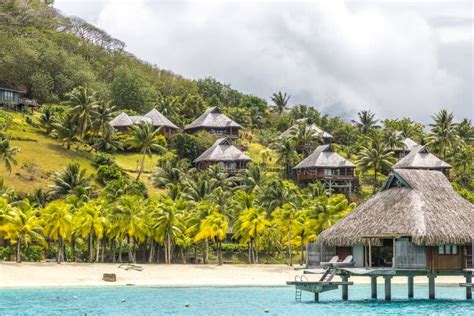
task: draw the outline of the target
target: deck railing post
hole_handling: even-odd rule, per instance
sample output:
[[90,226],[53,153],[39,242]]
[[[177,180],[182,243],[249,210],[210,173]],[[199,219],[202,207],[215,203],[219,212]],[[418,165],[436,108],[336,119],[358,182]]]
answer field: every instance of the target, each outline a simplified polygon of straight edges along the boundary
[[466,299],[472,299],[472,287],[469,285],[472,285],[472,272],[468,271],[465,276],[466,282]]
[[314,293],[314,300],[315,302],[319,302],[319,293]]
[[371,298],[373,299],[377,299],[377,278],[376,276],[372,276],[371,279]]
[[391,276],[384,276],[385,286],[385,300],[387,301],[391,301]]
[[[347,301],[348,299],[348,286],[347,284],[343,284],[342,287],[342,299],[343,301]],[[342,282],[348,282],[349,277],[346,275],[342,275],[341,278]]]
[[430,274],[429,276],[428,274],[429,295],[429,299],[435,299],[435,278],[436,276],[432,274]]
[[408,298],[413,298],[414,296],[414,277],[412,276],[408,276]]

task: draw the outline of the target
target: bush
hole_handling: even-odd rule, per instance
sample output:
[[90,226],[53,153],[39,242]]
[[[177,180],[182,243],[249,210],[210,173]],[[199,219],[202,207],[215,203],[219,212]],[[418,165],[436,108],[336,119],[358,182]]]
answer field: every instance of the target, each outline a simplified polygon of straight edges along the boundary
[[39,246],[31,246],[27,248],[23,254],[22,252],[22,258],[26,261],[34,261],[38,262],[44,260],[44,252],[43,247]]
[[109,154],[103,153],[96,153],[98,154],[94,155],[92,164],[96,167],[105,166],[110,166],[115,165],[115,161],[114,157]]
[[111,165],[102,165],[98,168],[96,176],[96,180],[100,183],[105,185],[108,182],[112,180],[116,180],[121,178],[122,176],[122,171],[117,165],[113,164]]
[[0,260],[2,260],[9,261],[11,256],[14,255],[14,251],[13,247],[0,247]]

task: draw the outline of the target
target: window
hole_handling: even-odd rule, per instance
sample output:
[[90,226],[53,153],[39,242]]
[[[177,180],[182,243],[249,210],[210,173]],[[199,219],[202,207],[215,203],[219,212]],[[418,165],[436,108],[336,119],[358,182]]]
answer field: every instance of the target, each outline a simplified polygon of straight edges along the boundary
[[324,174],[325,176],[329,176],[332,175],[332,169],[324,169]]
[[438,254],[447,255],[458,255],[458,249],[457,245],[441,245],[439,246],[438,247]]

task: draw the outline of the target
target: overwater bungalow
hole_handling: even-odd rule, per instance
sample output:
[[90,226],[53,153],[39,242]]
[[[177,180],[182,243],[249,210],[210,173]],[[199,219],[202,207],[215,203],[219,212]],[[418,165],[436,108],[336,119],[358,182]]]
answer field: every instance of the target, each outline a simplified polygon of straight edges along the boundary
[[[406,156],[414,147],[419,146],[419,144],[415,142],[415,141],[408,137],[407,137],[402,141],[403,145],[401,147],[395,148],[392,151],[394,152],[394,156],[397,158],[402,158]],[[398,132],[397,135],[401,135],[401,132]]]
[[128,131],[132,125],[137,124],[144,122],[151,124],[156,128],[162,128],[161,132],[164,136],[168,138],[175,134],[178,130],[178,127],[157,110],[153,109],[142,116],[130,116],[123,112],[114,118],[110,123],[110,125],[119,131],[124,132]]
[[351,162],[344,158],[334,151],[331,145],[329,144],[319,146],[307,157],[294,167],[297,182],[304,183],[308,183],[317,181],[321,181],[325,184],[326,188],[334,192],[342,192],[350,196],[352,187],[358,183],[358,180],[354,173],[356,166]]
[[186,132],[193,133],[201,131],[207,131],[212,134],[216,135],[220,135],[233,138],[239,138],[239,130],[241,129],[241,125],[237,123],[228,117],[224,114],[216,107],[212,107],[207,110],[193,122],[185,127],[184,130]]
[[12,110],[20,111],[24,112],[33,111],[38,105],[37,101],[33,99],[26,98],[26,94],[25,91],[22,91],[5,87],[0,87],[0,105],[7,107]]
[[214,144],[193,161],[193,162],[197,169],[205,169],[212,165],[219,164],[223,170],[229,173],[233,174],[243,169],[246,169],[248,164],[252,159],[249,157],[236,147],[229,142],[231,141],[227,138],[221,138],[216,140]]
[[[463,198],[454,191],[449,181],[442,172],[433,170],[396,169],[389,176],[382,190],[336,223],[328,229],[319,234],[317,243],[310,249],[308,259],[314,260],[309,264],[322,265],[330,265],[319,282],[310,282],[303,280],[287,283],[296,285],[297,291],[305,290],[315,293],[315,300],[319,300],[319,293],[335,289],[342,285],[342,300],[348,300],[348,287],[354,283],[348,281],[351,275],[371,277],[371,298],[377,298],[377,277],[383,277],[385,285],[385,300],[391,300],[391,279],[395,276],[406,276],[408,280],[408,297],[412,299],[414,288],[414,276],[428,276],[429,299],[435,299],[435,278],[439,275],[464,275],[467,281],[458,285],[466,288],[466,299],[472,299],[472,287],[474,235],[474,205]],[[338,258],[349,258],[352,264],[339,268],[336,262]],[[331,282],[331,275],[341,275],[342,282]],[[337,258],[328,263],[329,258]]]
[[409,154],[402,158],[399,162],[394,165],[394,169],[414,169],[437,170],[443,172],[449,178],[449,172],[452,166],[445,162],[429,152],[427,147],[419,145],[414,147],[413,147]]
[[[326,132],[321,129],[315,124],[309,124],[307,127],[323,140],[324,144],[329,144],[333,141],[334,137],[330,134]],[[297,123],[286,130],[279,135],[279,138],[283,138],[290,137],[295,129],[297,128]],[[300,123],[303,122],[303,123],[307,120],[303,119],[296,121]]]

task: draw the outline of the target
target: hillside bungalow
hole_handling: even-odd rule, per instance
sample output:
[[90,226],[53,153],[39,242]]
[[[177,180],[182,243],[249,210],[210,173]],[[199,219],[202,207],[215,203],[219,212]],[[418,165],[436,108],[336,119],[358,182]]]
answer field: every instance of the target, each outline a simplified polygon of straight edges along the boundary
[[[414,147],[418,146],[420,145],[411,139],[412,138],[406,137],[402,142],[403,144],[404,145],[398,148],[394,148],[392,151],[394,152],[394,156],[397,158],[402,158],[408,154]],[[401,135],[401,132],[398,132],[397,135]]]
[[201,131],[207,131],[213,134],[217,135],[221,135],[233,138],[239,138],[239,130],[241,129],[241,125],[240,125],[228,117],[224,114],[216,107],[212,107],[207,110],[193,122],[185,127],[184,130],[186,132],[193,133]]
[[413,147],[409,154],[402,158],[399,162],[394,165],[393,169],[416,169],[437,170],[443,172],[448,178],[451,167],[452,166],[438,158],[434,155],[429,152],[426,146],[422,146],[418,145],[418,146]]
[[[333,141],[334,137],[330,134],[320,129],[317,125],[313,124],[309,124],[307,127],[323,140],[324,144],[329,144]],[[292,132],[297,128],[297,125],[295,124],[283,132],[279,135],[279,138],[285,138],[291,136]],[[306,119],[301,119],[296,122],[304,122],[305,120]]]
[[248,164],[252,159],[246,155],[240,150],[231,144],[228,138],[221,138],[216,140],[214,144],[193,161],[193,162],[197,169],[205,169],[214,164],[218,164],[227,172],[233,174],[243,169],[246,169]]
[[130,116],[123,112],[121,113],[110,122],[110,125],[119,131],[124,132],[128,131],[131,126],[135,124],[139,124],[145,122],[151,124],[156,128],[162,128],[161,133],[167,138],[172,136],[178,131],[178,127],[169,120],[161,113],[157,109],[152,109],[151,111],[142,116]]
[[293,168],[296,172],[296,178],[297,182],[304,183],[314,182],[319,180],[324,182],[325,185],[329,190],[337,192],[343,192],[349,195],[350,197],[352,186],[358,183],[358,179],[354,176],[355,165],[335,152],[330,144],[319,146],[307,157]]
[[26,92],[17,90],[4,87],[0,87],[0,105],[7,107],[13,110],[27,112],[25,111],[32,110],[38,106],[36,100],[31,99],[24,97]]
[[352,255],[358,267],[383,267],[395,269],[401,273],[409,271],[434,274],[463,273],[463,268],[472,267],[472,255],[474,235],[474,205],[464,199],[456,193],[442,172],[430,170],[410,170],[396,169],[389,176],[382,190],[362,204],[331,227],[320,234],[318,240],[324,252],[337,255],[343,258],[347,255]]

